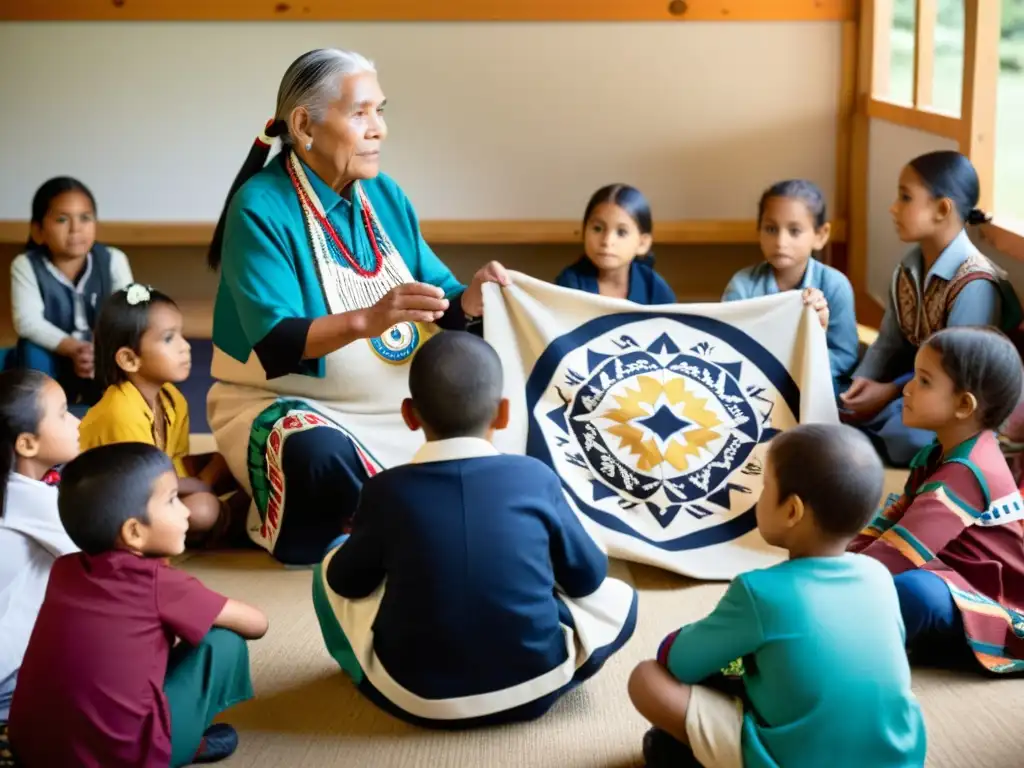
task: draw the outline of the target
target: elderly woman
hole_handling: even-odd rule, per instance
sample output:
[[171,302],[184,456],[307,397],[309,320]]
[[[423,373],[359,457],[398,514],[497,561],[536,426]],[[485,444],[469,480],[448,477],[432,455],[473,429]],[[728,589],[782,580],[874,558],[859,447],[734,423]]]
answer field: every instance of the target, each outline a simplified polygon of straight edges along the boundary
[[[346,527],[365,479],[384,468],[408,461],[424,439],[404,426],[399,409],[408,392],[408,363],[418,347],[440,328],[458,329],[482,315],[482,283],[508,284],[506,271],[494,261],[481,269],[465,289],[423,240],[414,208],[395,181],[379,172],[380,153],[387,131],[383,115],[385,100],[373,64],[356,53],[324,48],[304,54],[287,69],[279,89],[275,116],[253,147],[230,192],[209,253],[210,264],[221,271],[214,316],[212,374],[217,380],[208,397],[209,420],[219,447],[236,478],[251,491],[254,502],[248,521],[249,536],[285,564],[302,565],[319,562],[326,548]],[[279,137],[283,151],[265,167],[271,144]]]

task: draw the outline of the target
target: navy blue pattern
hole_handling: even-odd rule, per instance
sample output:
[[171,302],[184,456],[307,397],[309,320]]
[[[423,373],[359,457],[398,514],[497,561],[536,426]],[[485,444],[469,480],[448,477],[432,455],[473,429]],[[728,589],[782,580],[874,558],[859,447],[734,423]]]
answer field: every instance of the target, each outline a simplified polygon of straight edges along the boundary
[[[526,400],[530,422],[526,452],[555,468],[554,450],[564,454],[563,460],[597,476],[599,467],[603,478],[592,480],[592,499],[582,497],[580,480],[563,479],[563,489],[582,513],[609,530],[624,534],[668,552],[702,548],[734,539],[756,528],[754,511],[757,495],[752,493],[749,507],[720,522],[703,523],[699,529],[661,541],[653,540],[627,523],[624,515],[612,513],[602,501],[618,494],[620,512],[644,504],[663,529],[668,528],[683,509],[697,520],[712,516],[716,508],[730,513],[731,491],[751,492],[733,479],[738,471],[757,475],[761,469],[745,465],[754,449],[778,433],[769,423],[775,396],[763,388],[742,384],[743,365],[755,366],[780,396],[795,419],[800,413],[800,391],[787,370],[773,355],[747,334],[721,321],[698,315],[634,312],[599,317],[554,340],[537,361],[526,385]],[[696,471],[683,470],[671,476],[658,467],[626,466],[591,420],[595,407],[609,399],[605,396],[623,382],[644,375],[657,379],[668,372],[717,390],[722,410],[735,424],[721,441],[715,460],[703,463]],[[668,331],[644,348],[624,330],[628,324],[664,319],[700,332],[708,340],[682,351]],[[567,355],[586,348],[588,370],[584,375],[568,368],[564,382],[553,379]],[[538,415],[538,403],[554,389],[565,406]],[[624,328],[608,352],[591,346],[599,336],[607,339],[616,328]],[[733,350],[737,360],[715,359],[716,345]],[[659,429],[668,425],[659,410],[648,417]],[[539,415],[565,436],[552,439],[550,427],[542,428]],[[672,413],[681,433],[691,426]]]

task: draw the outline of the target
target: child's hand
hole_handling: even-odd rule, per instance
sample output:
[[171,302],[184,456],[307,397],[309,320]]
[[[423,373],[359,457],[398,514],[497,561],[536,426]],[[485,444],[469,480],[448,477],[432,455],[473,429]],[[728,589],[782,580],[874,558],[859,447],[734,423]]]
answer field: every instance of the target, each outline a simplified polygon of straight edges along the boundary
[[827,300],[822,292],[816,288],[807,288],[802,292],[802,296],[804,304],[813,308],[816,312],[823,329],[827,330],[829,321],[830,313]]
[[483,312],[482,284],[487,283],[496,283],[503,287],[509,285],[511,281],[505,268],[498,261],[491,261],[479,270],[478,270],[469,286],[463,294],[461,299],[463,311],[468,315],[474,317],[481,317]]
[[857,376],[847,391],[840,395],[840,400],[847,412],[842,415],[844,421],[861,421],[871,418],[899,396],[901,387],[892,383],[882,383]]
[[93,379],[95,370],[94,365],[94,349],[92,344],[88,342],[81,342],[73,354],[71,358],[74,364],[75,373],[79,378],[88,379]]

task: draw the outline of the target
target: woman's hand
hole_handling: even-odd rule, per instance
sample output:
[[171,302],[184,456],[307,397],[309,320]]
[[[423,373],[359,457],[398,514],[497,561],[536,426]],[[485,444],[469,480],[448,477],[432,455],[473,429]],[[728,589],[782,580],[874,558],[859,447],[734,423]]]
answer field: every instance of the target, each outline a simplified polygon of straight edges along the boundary
[[821,325],[823,329],[827,330],[829,321],[830,313],[828,303],[823,293],[818,288],[806,288],[802,293],[802,298],[805,305],[813,308],[817,314]]
[[394,288],[372,306],[359,312],[359,333],[366,338],[372,338],[381,335],[395,324],[406,322],[432,323],[440,319],[448,308],[449,303],[441,289],[431,285],[420,283],[407,283]]
[[487,264],[476,273],[470,285],[463,294],[461,302],[464,313],[472,317],[479,317],[483,315],[483,304],[482,287],[484,283],[496,283],[504,287],[511,283],[506,269],[497,261],[492,261]]
[[864,421],[876,415],[887,405],[899,396],[901,389],[898,385],[891,383],[881,383],[866,378],[856,377],[847,391],[840,395],[840,399],[846,411],[842,416],[844,421]]

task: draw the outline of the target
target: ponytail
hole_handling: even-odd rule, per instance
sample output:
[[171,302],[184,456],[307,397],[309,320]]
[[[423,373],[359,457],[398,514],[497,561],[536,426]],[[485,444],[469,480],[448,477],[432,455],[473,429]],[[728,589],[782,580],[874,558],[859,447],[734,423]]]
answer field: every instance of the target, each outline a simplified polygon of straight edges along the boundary
[[965,219],[965,223],[969,226],[978,226],[989,223],[992,219],[991,215],[980,209],[974,208],[970,210]]
[[641,265],[654,269],[655,265],[655,255],[653,249],[650,249],[645,255],[636,257],[635,260]]
[[241,187],[264,167],[275,139],[287,133],[287,125],[283,119],[271,119],[254,142],[242,166],[230,188],[214,232],[207,256],[208,264],[212,270],[218,270],[221,263],[224,234],[228,210],[233,197]]
[[16,458],[15,445],[19,435],[26,433],[37,434],[42,415],[39,403],[39,394],[49,377],[38,371],[27,369],[16,369],[0,373],[0,518],[4,513],[8,481],[15,467]]

